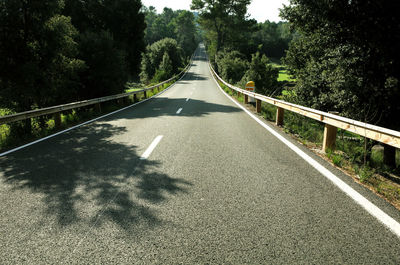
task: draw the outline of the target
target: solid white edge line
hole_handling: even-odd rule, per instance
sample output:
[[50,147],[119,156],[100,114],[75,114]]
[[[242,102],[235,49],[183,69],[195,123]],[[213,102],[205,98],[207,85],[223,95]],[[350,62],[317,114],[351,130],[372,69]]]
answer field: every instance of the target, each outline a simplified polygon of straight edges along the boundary
[[179,108],[176,113],[176,114],[180,114],[183,108]]
[[159,143],[162,140],[163,136],[164,135],[160,135],[156,137],[150,145],[145,151],[140,158],[140,160],[144,160],[148,158],[151,154],[155,148]]
[[269,126],[263,122],[257,117],[252,113],[238,103],[227,94],[220,86],[215,78],[211,73],[214,80],[219,89],[233,102],[263,127],[276,137],[307,162],[335,185],[369,213],[388,228],[396,235],[400,238],[400,223],[399,223],[359,193],[352,188],[338,177],[331,172],[308,155]]
[[26,144],[1,153],[0,152],[0,157],[4,156],[8,154],[12,153],[30,146],[35,144],[41,142],[59,135],[75,129],[85,125],[106,117],[122,111],[135,106],[139,104],[143,103],[153,98],[162,94],[171,88],[185,76],[189,71],[192,66],[191,65],[187,72],[182,75],[182,77],[168,87],[162,91],[156,94],[151,97],[123,108],[88,121],[82,123],[61,131],[45,137]]

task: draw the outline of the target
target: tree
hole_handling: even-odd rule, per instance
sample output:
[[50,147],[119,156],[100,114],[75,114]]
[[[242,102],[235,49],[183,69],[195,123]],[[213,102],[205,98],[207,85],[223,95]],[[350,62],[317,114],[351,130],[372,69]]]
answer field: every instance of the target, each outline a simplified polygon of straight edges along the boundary
[[155,82],[160,82],[168,79],[173,76],[173,71],[172,62],[167,52],[164,52],[163,58],[161,63],[159,69],[157,69],[152,81]]
[[281,16],[289,21],[300,34],[300,38],[292,43],[286,58],[286,62],[298,80],[295,89],[299,102],[323,110],[337,110],[346,116],[393,129],[400,129],[400,106],[397,101],[400,96],[399,77],[400,60],[397,48],[400,44],[400,19],[398,15],[400,8],[400,3],[393,1],[354,0],[350,1],[340,0],[327,1],[309,0],[292,0],[290,5],[282,9]]
[[145,8],[146,23],[147,25],[145,33],[146,39],[147,44],[151,44],[162,39],[166,38],[170,38],[177,39],[176,37],[174,20],[178,15],[182,11],[174,11],[169,8],[164,8],[162,13],[158,15],[155,8],[151,5],[149,8]]
[[194,20],[194,16],[192,12],[186,11],[185,10],[180,12],[178,16],[174,19],[175,31],[176,36],[179,46],[184,50],[185,56],[190,56],[194,51],[197,46],[196,37],[196,28]]
[[246,56],[237,51],[232,51],[224,50],[226,51],[221,51],[217,53],[216,59],[217,69],[216,69],[219,73],[222,79],[226,81],[231,84],[235,84],[240,81],[243,76],[248,68],[249,65],[246,59]]
[[256,22],[253,20],[247,20],[246,14],[247,12],[247,7],[251,1],[249,0],[192,0],[191,9],[199,11],[199,22],[206,34],[211,50],[208,51],[212,53],[210,57],[213,59],[214,55],[224,47],[229,48],[233,48],[236,44],[240,43],[241,37],[252,30],[252,26]]
[[[285,52],[288,48],[289,44],[293,38],[294,34],[290,33],[289,28],[289,24],[286,22],[281,22],[275,23],[267,20],[263,23],[258,23],[258,30],[252,34],[250,42],[251,42],[250,50],[255,52],[258,50],[263,54],[265,54],[269,57],[280,59],[285,55]],[[261,43],[262,45],[261,49],[258,49],[258,47]]]
[[144,15],[141,10],[142,6],[140,0],[90,0],[86,1],[74,0],[68,0],[63,13],[72,17],[72,23],[80,30],[79,53],[79,57],[86,62],[87,68],[81,76],[81,81],[83,86],[79,93],[79,99],[85,99],[109,95],[123,92],[125,88],[124,85],[129,78],[138,76],[140,69],[141,53],[145,50],[144,37],[145,22],[144,21]]
[[[20,112],[55,104],[59,104],[74,97],[79,87],[77,78],[77,74],[83,69],[84,63],[76,58],[78,50],[76,40],[77,32],[71,23],[70,18],[59,15],[63,7],[63,1],[46,0],[26,1],[9,0],[0,2],[0,58],[0,106],[16,112]],[[30,120],[25,120],[25,132],[30,132]]]
[[142,5],[140,0],[104,0],[104,20],[106,27],[105,29],[111,33],[118,46],[126,55],[126,63],[128,73],[132,76],[134,76],[138,74],[140,70],[141,53],[145,50],[144,31],[146,26],[144,21],[145,17],[144,13],[141,11]]
[[142,58],[142,70],[140,75],[142,82],[148,83],[151,79],[156,73],[166,56],[165,53],[169,58],[170,64],[172,67],[172,74],[179,73],[179,68],[183,66],[183,51],[178,45],[176,40],[168,38],[165,38],[150,45],[146,48],[146,52]]
[[85,61],[88,66],[86,70],[81,75],[81,81],[83,85],[79,92],[79,100],[94,98],[121,93],[125,90],[125,84],[128,79],[127,54],[117,46],[110,32],[106,31],[94,32],[88,31],[80,36],[80,57]]
[[265,95],[269,95],[278,87],[278,83],[277,78],[278,78],[279,70],[271,66],[267,57],[263,54],[262,57],[258,51],[257,53],[252,55],[252,59],[249,65],[249,68],[244,75],[241,81],[241,85],[243,86],[249,81],[255,82],[256,89],[257,93],[263,94]]

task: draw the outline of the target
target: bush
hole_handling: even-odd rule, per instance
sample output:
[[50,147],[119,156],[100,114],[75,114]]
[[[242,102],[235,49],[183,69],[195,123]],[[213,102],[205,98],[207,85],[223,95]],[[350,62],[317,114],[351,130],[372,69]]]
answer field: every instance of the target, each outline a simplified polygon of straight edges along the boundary
[[275,91],[278,87],[278,83],[277,79],[279,74],[279,70],[271,66],[267,57],[263,54],[262,57],[258,51],[257,53],[252,55],[252,59],[248,69],[239,84],[243,87],[249,81],[254,81],[256,88],[256,92],[265,95],[269,95]]
[[[156,75],[157,70],[161,68],[159,67],[164,64],[163,68],[164,67],[168,67],[168,69],[160,69],[167,72],[167,70],[170,71],[170,78],[174,74],[179,72],[179,68],[184,65],[183,51],[178,45],[176,40],[170,38],[166,38],[161,40],[154,43],[146,48],[146,52],[143,56],[142,60],[140,77],[142,82],[147,83],[150,81],[152,77]],[[168,66],[162,62],[165,60],[169,61],[168,62]]]
[[221,51],[217,53],[216,59],[217,69],[222,79],[226,81],[231,84],[235,84],[240,81],[243,76],[248,68],[248,63],[246,60],[244,55],[237,51],[228,51],[224,50],[226,51]]

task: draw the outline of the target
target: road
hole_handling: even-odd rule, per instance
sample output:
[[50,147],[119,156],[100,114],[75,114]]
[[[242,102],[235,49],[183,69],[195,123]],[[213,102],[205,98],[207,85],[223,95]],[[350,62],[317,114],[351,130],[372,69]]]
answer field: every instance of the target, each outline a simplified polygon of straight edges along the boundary
[[[203,46],[197,50],[195,59],[187,75],[168,90],[152,99],[110,116],[4,156],[0,157],[0,264],[103,264],[107,263],[122,264],[322,264],[333,263],[356,264],[400,264],[400,239],[385,226],[248,115],[223,94],[210,75]],[[298,144],[293,143],[398,222],[400,214],[396,209]]]

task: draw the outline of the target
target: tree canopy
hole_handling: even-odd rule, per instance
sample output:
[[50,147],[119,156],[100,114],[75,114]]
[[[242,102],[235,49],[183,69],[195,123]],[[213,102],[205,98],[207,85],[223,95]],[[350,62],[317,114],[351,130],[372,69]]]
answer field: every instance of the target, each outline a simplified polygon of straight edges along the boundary
[[283,18],[287,19],[300,34],[299,38],[291,45],[285,61],[297,78],[297,83],[295,88],[296,96],[295,100],[302,104],[323,110],[336,110],[349,117],[396,129],[400,129],[400,122],[397,117],[400,113],[400,106],[396,100],[400,98],[399,79],[399,55],[396,48],[400,45],[400,19],[398,15],[400,5],[397,1],[339,0],[330,1],[306,0],[293,0],[281,12]]
[[216,53],[224,48],[232,48],[243,43],[246,37],[246,33],[250,33],[256,29],[254,27],[257,21],[253,20],[249,20],[247,16],[247,8],[251,1],[249,0],[192,0],[191,9],[199,12],[199,22],[205,32],[205,36],[209,49],[212,60]]

